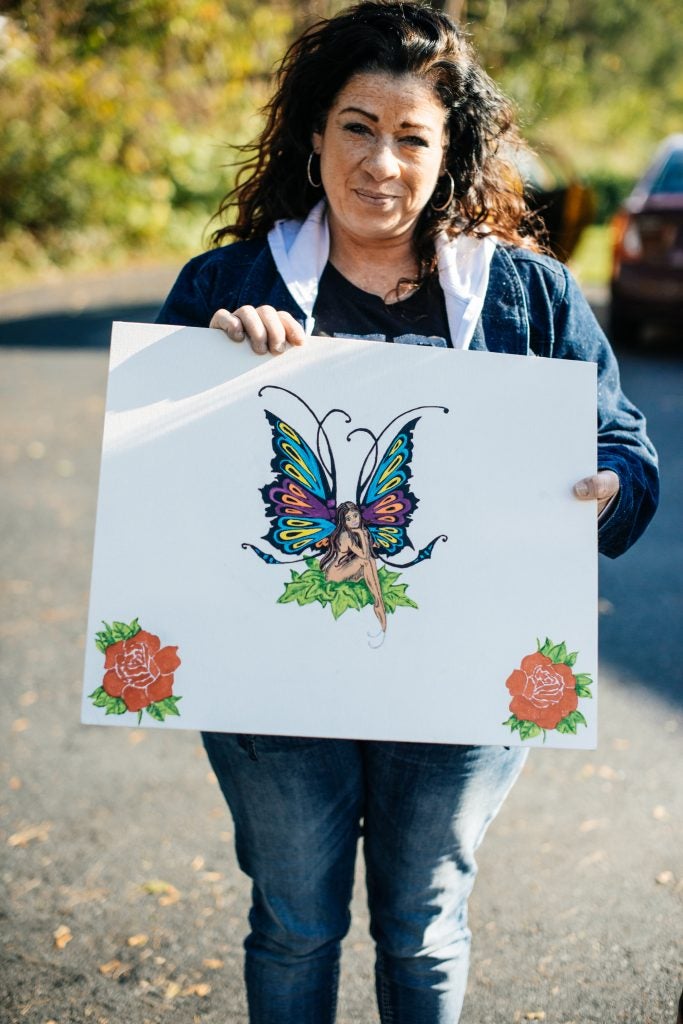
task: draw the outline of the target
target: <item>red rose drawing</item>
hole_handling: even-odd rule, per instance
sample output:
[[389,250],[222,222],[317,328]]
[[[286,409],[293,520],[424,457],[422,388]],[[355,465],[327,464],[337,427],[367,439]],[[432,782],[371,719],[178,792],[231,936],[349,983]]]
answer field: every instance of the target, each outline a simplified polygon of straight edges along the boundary
[[544,729],[554,729],[562,719],[577,709],[578,701],[575,677],[568,665],[554,662],[544,654],[537,652],[523,658],[519,669],[515,669],[506,681],[506,685],[513,698],[510,704],[510,710],[519,720],[532,722]]
[[160,637],[140,629],[134,636],[107,646],[105,654],[105,672],[102,687],[109,696],[122,698],[129,711],[139,711],[155,702],[164,700],[172,696],[173,674],[180,664],[176,646],[168,646],[161,649]]

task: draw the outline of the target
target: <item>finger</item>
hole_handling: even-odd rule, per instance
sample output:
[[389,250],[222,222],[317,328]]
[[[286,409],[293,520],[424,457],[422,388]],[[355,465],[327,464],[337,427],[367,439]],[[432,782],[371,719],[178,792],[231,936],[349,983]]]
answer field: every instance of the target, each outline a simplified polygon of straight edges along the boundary
[[272,306],[263,305],[257,308],[257,312],[267,331],[267,342],[268,350],[274,354],[280,354],[284,352],[286,345],[286,338],[285,329],[278,313]]
[[213,315],[210,322],[209,327],[223,330],[234,342],[240,342],[244,340],[244,331],[243,326],[239,318],[225,309],[219,309]]
[[283,325],[285,332],[287,342],[291,345],[297,346],[303,344],[305,340],[305,331],[301,324],[287,311],[279,310],[278,315]]
[[266,354],[268,350],[268,332],[257,310],[252,306],[245,305],[236,310],[234,315],[239,317],[244,329],[246,337],[250,343],[253,350],[256,354]]
[[583,500],[597,500],[601,502],[606,502],[619,492],[619,479],[616,473],[610,470],[603,470],[596,474],[578,481],[574,487],[574,492],[577,497]]

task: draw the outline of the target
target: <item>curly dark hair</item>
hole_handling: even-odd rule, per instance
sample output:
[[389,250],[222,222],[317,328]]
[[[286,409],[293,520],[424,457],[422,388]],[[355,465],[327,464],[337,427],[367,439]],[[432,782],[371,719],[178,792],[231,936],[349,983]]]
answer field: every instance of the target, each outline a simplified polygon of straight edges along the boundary
[[[221,219],[237,208],[236,220],[212,233],[212,242],[219,246],[228,235],[242,240],[265,236],[279,218],[304,219],[321,196],[310,184],[306,173],[313,131],[322,131],[334,99],[352,76],[364,72],[417,75],[429,81],[447,112],[448,145],[445,164],[455,183],[452,200],[444,210],[437,211],[428,203],[417,222],[414,241],[420,279],[435,269],[434,240],[439,232],[481,234],[492,231],[505,242],[539,249],[540,223],[526,205],[514,159],[515,150],[523,146],[516,128],[513,107],[481,66],[465,36],[448,16],[423,4],[381,0],[366,0],[331,18],[320,20],[304,32],[288,49],[277,72],[277,91],[264,109],[266,124],[256,142],[241,148],[245,155],[233,189],[224,197],[215,216]],[[438,185],[434,205],[442,205],[448,197],[448,189]]]

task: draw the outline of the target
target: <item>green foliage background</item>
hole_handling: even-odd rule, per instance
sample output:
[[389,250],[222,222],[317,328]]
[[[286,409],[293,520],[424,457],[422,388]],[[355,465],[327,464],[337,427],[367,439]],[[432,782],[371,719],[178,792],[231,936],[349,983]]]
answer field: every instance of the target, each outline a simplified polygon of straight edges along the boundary
[[[258,132],[258,110],[269,93],[274,65],[295,32],[319,14],[329,14],[342,5],[335,0],[276,0],[69,0],[12,0],[0,3],[0,267],[5,285],[23,273],[168,255],[179,256],[198,251],[208,219],[232,181],[230,144],[245,142]],[[597,188],[600,218],[607,218],[664,135],[680,128],[683,120],[683,24],[678,0],[476,0],[444,4],[463,16],[487,67],[518,103],[527,135],[561,148]]]

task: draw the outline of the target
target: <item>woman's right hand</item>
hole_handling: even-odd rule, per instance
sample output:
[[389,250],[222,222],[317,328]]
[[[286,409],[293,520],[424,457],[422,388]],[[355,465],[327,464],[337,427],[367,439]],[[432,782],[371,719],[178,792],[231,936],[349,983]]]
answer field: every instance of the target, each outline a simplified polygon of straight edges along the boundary
[[277,311],[274,307],[265,305],[257,307],[246,305],[239,308],[232,313],[224,309],[217,310],[212,317],[208,327],[223,330],[232,341],[239,342],[248,340],[255,354],[280,354],[285,351],[287,345],[302,345],[305,339],[304,329],[288,311]]

